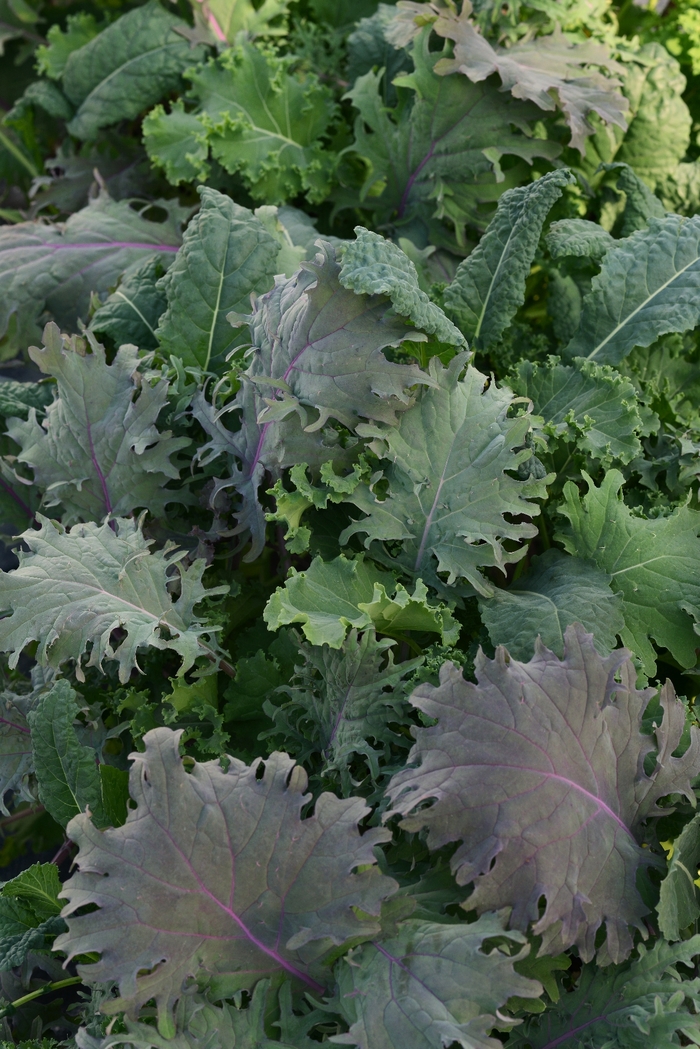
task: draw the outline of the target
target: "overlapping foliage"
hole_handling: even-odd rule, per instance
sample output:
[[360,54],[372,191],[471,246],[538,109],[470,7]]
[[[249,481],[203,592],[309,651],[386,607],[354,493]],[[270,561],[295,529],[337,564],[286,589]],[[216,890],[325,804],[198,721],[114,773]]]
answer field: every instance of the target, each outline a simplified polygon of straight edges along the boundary
[[0,1046],[30,1049],[311,1049],[321,1043],[371,1049],[602,1049],[699,1044],[700,728],[694,707],[700,679],[700,161],[690,127],[700,124],[700,27],[692,1],[643,8],[600,0],[431,1],[305,0],[90,1],[74,11],[32,0],[0,0],[3,106],[0,134],[0,673]]

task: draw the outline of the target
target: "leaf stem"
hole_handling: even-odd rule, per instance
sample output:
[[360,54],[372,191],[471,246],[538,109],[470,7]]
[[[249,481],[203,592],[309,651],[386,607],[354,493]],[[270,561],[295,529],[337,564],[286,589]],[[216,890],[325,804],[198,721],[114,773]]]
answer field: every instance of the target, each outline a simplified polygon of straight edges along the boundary
[[22,164],[32,177],[37,178],[39,173],[35,165],[4,132],[0,129],[0,142],[7,150],[12,155]]
[[61,981],[51,982],[45,985],[39,989],[28,994],[1,1008],[0,1009],[0,1018],[12,1015],[17,1009],[31,1001],[49,992],[73,985],[83,983],[82,978],[78,976],[74,976]]

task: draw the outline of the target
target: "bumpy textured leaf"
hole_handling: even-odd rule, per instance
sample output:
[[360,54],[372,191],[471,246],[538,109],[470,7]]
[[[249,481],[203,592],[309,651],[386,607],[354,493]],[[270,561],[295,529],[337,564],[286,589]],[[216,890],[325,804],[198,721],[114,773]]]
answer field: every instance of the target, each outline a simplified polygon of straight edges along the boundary
[[427,294],[421,290],[415,265],[399,247],[381,236],[358,225],[355,229],[356,240],[347,244],[341,255],[342,263],[339,279],[341,284],[359,294],[388,295],[397,313],[410,319],[419,329],[435,336],[438,341],[458,346],[466,346],[465,338],[438,306],[431,302]]
[[530,100],[546,111],[556,109],[555,94],[571,129],[571,146],[584,153],[586,137],[596,129],[587,117],[595,112],[605,121],[626,130],[629,101],[619,92],[620,80],[602,74],[592,67],[599,67],[615,73],[623,72],[621,65],[613,60],[607,47],[592,40],[581,43],[573,43],[557,28],[552,35],[539,37],[504,48],[495,48],[479,33],[469,17],[471,4],[464,6],[460,17],[446,10],[433,25],[436,32],[454,41],[454,58],[442,60],[435,70],[445,76],[459,71],[476,83],[497,72],[505,89],[516,97]]
[[155,285],[163,275],[165,269],[160,258],[156,255],[149,258],[132,270],[120,282],[118,287],[94,313],[90,323],[90,330],[98,334],[108,335],[117,347],[130,343],[142,350],[157,349],[156,329],[160,318],[167,306],[165,295]]
[[521,661],[532,658],[537,637],[559,657],[563,656],[565,630],[571,623],[579,623],[594,635],[596,646],[602,654],[607,654],[615,647],[617,635],[623,630],[622,597],[611,590],[609,585],[610,577],[593,563],[578,557],[568,557],[551,548],[538,558],[534,558],[530,569],[507,589],[496,589],[492,598],[480,600],[480,611],[493,645],[504,645],[513,657]]
[[391,648],[396,643],[388,639],[377,640],[373,628],[360,635],[353,628],[338,651],[327,645],[311,645],[304,643],[300,646],[300,660],[291,683],[278,691],[287,693],[289,700],[280,706],[278,697],[264,707],[275,723],[275,729],[265,732],[266,736],[278,737],[283,733],[286,749],[292,748],[297,761],[306,764],[314,756],[320,757],[322,775],[334,774],[339,777],[343,796],[352,794],[351,760],[357,755],[364,758],[374,784],[380,779],[379,759],[389,760],[391,744],[406,747],[407,740],[390,726],[409,725],[408,705],[401,691],[402,680],[422,663],[421,657],[394,665]]
[[[380,902],[396,890],[396,882],[377,873],[374,847],[390,835],[375,828],[360,835],[356,824],[369,812],[362,798],[340,800],[330,793],[319,796],[312,817],[300,819],[306,800],[307,774],[283,753],[249,765],[232,758],[225,772],[218,761],[195,763],[188,774],[177,749],[179,734],[161,727],[144,736],[145,752],[133,755],[130,791],[136,804],[123,828],[99,832],[86,815],[77,816],[67,831],[80,848],[77,859],[79,870],[63,887],[69,931],[55,945],[70,957],[92,951],[100,953],[99,963],[79,967],[87,980],[116,979],[122,998],[105,1003],[105,1010],[134,1012],[150,998],[157,999],[161,1032],[167,1029],[170,1010],[181,994],[183,980],[204,966],[231,989],[252,988],[263,976],[292,975],[317,992],[323,989],[311,973],[315,958],[332,944],[377,931]],[[89,902],[100,908],[87,917],[74,914]]]
[[683,1034],[694,1045],[700,1044],[700,1022],[695,1006],[700,988],[700,980],[688,976],[687,968],[678,970],[677,965],[690,966],[700,953],[700,935],[672,946],[660,939],[650,950],[640,944],[635,958],[621,968],[600,968],[585,966],[573,991],[562,994],[557,1005],[551,1006],[541,1020],[530,1021],[510,1034],[509,1041],[516,1049],[548,1049],[560,1045],[586,1049],[649,1049],[669,1049],[680,1044],[679,1035]]
[[[441,1049],[449,1044],[471,1049],[497,1049],[503,1043],[489,1036],[492,1030],[505,1024],[499,1009],[509,997],[535,998],[543,992],[540,982],[518,975],[512,964],[530,952],[524,936],[504,930],[503,915],[488,914],[472,924],[450,925],[411,920],[401,923],[397,937],[380,943],[365,945],[352,952],[339,973],[339,1005],[351,1026],[349,1033],[332,1038],[332,1042],[367,1049]],[[517,952],[510,956],[493,947],[489,950],[484,941],[503,936]]]
[[183,99],[179,98],[171,106],[167,113],[162,105],[155,106],[143,120],[143,141],[152,163],[162,168],[168,181],[175,186],[183,182],[207,181],[211,166],[208,162],[209,151],[207,131],[196,112],[185,111]]
[[63,71],[63,89],[78,111],[67,127],[71,134],[83,139],[94,138],[99,129],[124,119],[132,119],[180,84],[183,70],[205,55],[202,46],[193,51],[188,42],[174,29],[186,27],[186,23],[167,12],[154,0],[125,14],[88,43],[69,55]]
[[173,183],[205,175],[208,149],[228,172],[239,172],[253,199],[269,204],[281,204],[304,193],[312,202],[324,199],[328,194],[334,156],[321,139],[330,129],[336,109],[331,92],[311,73],[291,73],[292,56],[282,57],[244,42],[188,73],[192,83],[191,96],[199,102],[198,110],[186,115],[180,106],[167,115],[161,108],[147,122],[145,143],[152,161],[164,167],[168,177]]
[[552,223],[546,236],[546,245],[551,255],[555,260],[566,256],[587,257],[599,262],[615,242],[610,233],[597,223],[582,219],[564,219]]
[[532,399],[535,413],[545,418],[545,433],[576,442],[576,446],[596,459],[614,458],[627,464],[642,452],[638,435],[644,431],[634,386],[611,367],[579,361],[572,365],[563,364],[551,357],[545,365],[525,360],[520,362],[512,378],[513,390]]
[[36,707],[28,715],[39,798],[55,821],[65,827],[74,816],[88,808],[102,825],[102,809],[100,779],[95,751],[79,742],[73,726],[79,708],[76,693],[65,680],[59,680],[50,691],[41,697]]
[[624,91],[630,102],[629,130],[624,134],[617,128],[609,124],[595,135],[591,161],[597,166],[598,160],[624,162],[651,188],[674,173],[687,152],[690,140],[692,117],[683,96],[687,84],[678,62],[661,43],[646,43],[636,53],[625,56],[627,70],[624,80]]
[[437,358],[431,358],[430,370],[436,388],[423,391],[416,405],[402,416],[398,427],[383,429],[364,427],[376,437],[372,449],[390,463],[383,472],[389,487],[379,496],[371,485],[360,485],[347,500],[368,515],[349,526],[340,538],[343,543],[353,534],[365,532],[367,548],[374,541],[401,541],[402,547],[397,559],[402,568],[432,582],[438,571],[448,573],[448,584],[464,578],[480,593],[488,597],[493,589],[479,570],[486,566],[500,566],[518,560],[525,548],[508,549],[504,541],[528,538],[536,534],[536,527],[528,521],[511,521],[510,516],[531,518],[540,512],[533,500],[546,494],[545,482],[531,477],[524,481],[510,476],[520,463],[531,458],[531,449],[523,447],[531,427],[530,417],[508,418],[512,392],[487,381],[486,377],[470,366],[461,380],[464,358],[461,354],[445,370]]
[[254,302],[252,315],[247,318],[255,354],[246,374],[268,401],[268,408],[259,415],[260,421],[268,425],[303,406],[315,407],[321,415],[311,428],[316,429],[333,417],[353,429],[362,418],[394,423],[398,413],[406,410],[412,402],[410,386],[434,383],[417,365],[401,365],[388,361],[381,351],[415,335],[415,330],[390,311],[390,301],[383,296],[356,294],[339,284],[340,267],[334,247],[324,240],[314,262],[305,263],[294,277],[276,280],[274,289]]
[[331,563],[315,558],[308,570],[292,573],[284,585],[276,590],[266,605],[264,617],[269,629],[274,630],[283,625],[299,623],[306,638],[314,645],[325,645],[337,649],[341,647],[349,628],[363,630],[373,625],[379,632],[391,634],[408,630],[440,633],[445,644],[455,644],[459,633],[459,625],[444,605],[433,605],[428,602],[428,591],[420,579],[412,595],[387,572],[383,572],[362,559],[348,560],[342,554]]
[[80,519],[102,521],[107,514],[125,515],[137,507],[149,508],[156,515],[163,512],[168,502],[181,500],[181,493],[163,489],[169,480],[179,478],[179,469],[170,457],[189,443],[188,438],[173,438],[169,432],[159,433],[155,422],[167,399],[168,383],[164,379],[154,385],[142,381],[137,387],[138,352],[135,346],[122,346],[109,366],[102,346],[91,339],[90,353],[83,339],[63,337],[55,324],[48,324],[44,332],[44,348],[31,347],[30,355],[43,373],[57,378],[58,397],[48,408],[41,424],[32,409],[27,420],[13,419],[8,422],[8,432],[21,448],[18,459],[32,468],[35,482],[44,493],[44,506],[63,505],[66,524]]
[[[191,667],[198,655],[213,653],[212,642],[203,640],[212,631],[197,618],[192,607],[206,596],[226,592],[226,586],[206,590],[200,582],[205,566],[201,560],[184,569],[178,564],[183,554],[149,550],[154,540],[146,540],[135,520],[121,519],[99,526],[93,523],[79,524],[67,530],[39,515],[40,530],[29,529],[21,537],[28,550],[19,553],[19,568],[0,575],[0,607],[13,613],[0,620],[0,650],[11,653],[9,664],[15,667],[22,649],[32,641],[39,641],[36,657],[40,664],[57,668],[67,659],[75,660],[78,678],[82,676],[81,663],[88,646],[92,646],[87,666],[101,666],[103,659],[118,659],[120,681],[126,682],[137,663],[137,650],[142,645],[174,649],[182,658],[181,674]],[[179,576],[180,594],[174,601],[168,587],[173,566]],[[116,649],[112,646],[111,635],[118,627],[127,634]]]
[[91,292],[106,292],[114,286],[123,272],[155,252],[169,266],[181,243],[180,224],[184,215],[176,206],[168,205],[168,220],[162,223],[146,220],[125,201],[116,202],[103,193],[85,208],[72,215],[64,225],[53,225],[41,222],[29,222],[0,227],[0,336],[5,334],[11,321],[18,327],[14,339],[25,346],[37,334],[36,319],[46,307],[61,327],[74,330],[78,316],[87,319]]
[[458,322],[463,332],[481,348],[489,346],[498,340],[525,298],[525,284],[547,214],[560,196],[565,186],[575,180],[566,169],[551,172],[530,185],[509,190],[500,199],[496,213],[479,245],[458,267],[454,280],[445,291],[445,305]]
[[604,256],[600,274],[593,278],[591,290],[584,301],[580,328],[566,348],[567,356],[579,356],[605,363],[617,364],[636,346],[647,347],[665,332],[682,332],[695,327],[700,319],[700,217],[686,218],[670,215],[663,219],[651,218],[648,227],[615,244]]
[[573,482],[567,482],[560,511],[571,525],[561,537],[566,549],[577,556],[591,559],[610,576],[612,589],[622,594],[625,625],[620,637],[641,659],[647,674],[654,674],[656,656],[650,640],[667,649],[685,667],[695,666],[697,640],[690,617],[683,608],[700,608],[700,590],[695,569],[700,553],[700,514],[683,505],[668,516],[646,520],[633,514],[624,503],[621,493],[624,478],[618,470],[609,470],[598,488],[585,474],[589,491],[582,497]]
[[58,898],[61,886],[58,869],[54,863],[37,863],[22,871],[19,875],[2,885],[1,896],[21,900],[32,910],[37,919],[43,920],[50,917],[59,915],[62,905]]
[[13,701],[15,697],[11,692],[0,693],[0,811],[5,815],[10,815],[5,799],[8,791],[15,792],[20,800],[30,801],[35,800],[28,781],[33,768],[33,764],[30,729],[24,713],[15,706]]
[[236,204],[228,197],[211,188],[200,187],[201,208],[186,230],[182,245],[174,263],[158,286],[166,294],[168,304],[157,331],[162,353],[179,357],[186,366],[197,366],[205,370],[222,361],[235,342],[237,334],[225,318],[230,311],[245,311],[250,308],[251,296],[263,293],[272,287],[280,245],[249,210]]
[[[499,649],[493,661],[477,657],[477,685],[466,682],[458,669],[449,662],[442,667],[439,686],[420,685],[410,701],[439,724],[415,731],[417,742],[408,760],[420,766],[397,773],[388,792],[408,831],[427,828],[429,848],[462,842],[450,861],[459,884],[476,883],[467,905],[478,912],[512,906],[511,925],[524,931],[532,921],[534,933],[543,935],[543,953],[556,953],[575,944],[585,961],[594,957],[597,931],[605,924],[607,936],[598,960],[620,962],[634,946],[629,927],[645,932],[642,917],[648,911],[635,886],[638,867],[659,861],[635,839],[644,819],[663,813],[657,800],[672,792],[692,797],[690,782],[700,754],[700,734],[693,728],[691,745],[682,758],[672,757],[684,729],[685,711],[668,683],[659,694],[664,712],[655,740],[641,731],[641,719],[654,690],[635,690],[636,671],[625,648],[603,658],[595,649],[592,637],[577,626],[567,628],[563,662],[540,644],[529,664],[519,663]],[[644,757],[657,749],[658,760],[650,776],[643,772]]]
[[681,834],[673,843],[673,850],[669,860],[668,872],[661,885],[659,901],[657,908],[659,928],[664,938],[670,941],[682,939],[683,934],[700,916],[700,888],[697,883],[700,864],[700,813],[697,813],[684,828]]
[[609,163],[603,165],[604,170],[617,172],[616,188],[625,194],[625,204],[620,231],[621,237],[626,237],[638,230],[646,228],[650,218],[663,218],[666,212],[660,199],[654,195],[646,184],[627,163]]
[[[500,170],[500,158],[506,154],[531,162],[537,156],[555,157],[559,149],[554,143],[527,137],[528,122],[541,115],[535,106],[506,97],[490,84],[474,84],[462,77],[438,77],[433,70],[441,54],[429,51],[429,28],[417,40],[412,53],[415,71],[396,78],[395,83],[415,92],[413,106],[406,105],[394,116],[385,108],[380,75],[372,71],[358,78],[348,95],[359,113],[355,126],[354,151],[367,160],[370,169],[362,189],[363,208],[376,212],[377,221],[415,220],[419,229],[429,229],[434,243],[465,244],[465,224],[484,226],[483,206],[498,199],[503,191],[527,176],[526,164],[517,165],[506,174]],[[454,227],[454,239],[436,219],[444,218]]]

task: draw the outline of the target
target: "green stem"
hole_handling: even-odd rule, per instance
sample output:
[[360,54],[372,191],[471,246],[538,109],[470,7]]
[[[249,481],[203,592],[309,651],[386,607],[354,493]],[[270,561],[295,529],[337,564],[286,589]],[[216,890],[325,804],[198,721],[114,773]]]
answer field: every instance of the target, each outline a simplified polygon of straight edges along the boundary
[[539,532],[543,548],[546,550],[550,549],[551,545],[543,513],[541,513],[539,517]]
[[32,177],[38,177],[39,173],[34,164],[4,132],[0,129],[0,143],[22,164]]
[[7,1016],[11,1016],[17,1009],[31,1001],[47,993],[69,986],[82,983],[82,979],[78,975],[61,981],[47,983],[41,988],[24,996],[5,1006],[0,1009],[0,1018]]

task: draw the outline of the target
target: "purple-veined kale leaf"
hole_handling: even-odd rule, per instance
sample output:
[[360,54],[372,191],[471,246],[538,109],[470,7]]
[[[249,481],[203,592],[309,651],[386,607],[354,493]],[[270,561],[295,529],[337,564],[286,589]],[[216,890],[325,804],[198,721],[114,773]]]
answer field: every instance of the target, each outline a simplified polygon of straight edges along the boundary
[[[388,792],[406,830],[427,829],[430,849],[460,841],[451,863],[459,884],[475,883],[467,906],[480,912],[512,906],[511,926],[524,930],[534,921],[533,931],[543,937],[542,952],[554,954],[575,944],[584,960],[594,957],[597,930],[605,924],[607,937],[598,954],[599,962],[623,960],[634,946],[630,928],[646,933],[642,920],[648,910],[635,886],[638,868],[655,863],[655,857],[638,842],[643,820],[661,814],[657,801],[672,792],[694,799],[691,783],[700,759],[700,734],[693,727],[690,746],[681,758],[673,757],[685,724],[685,710],[668,683],[659,694],[665,715],[655,738],[641,733],[641,719],[654,689],[635,690],[636,671],[627,650],[621,648],[603,659],[594,648],[593,637],[576,624],[566,630],[563,661],[539,643],[532,661],[520,664],[499,647],[495,659],[477,658],[477,684],[467,683],[452,662],[442,667],[439,687],[420,686],[411,701],[438,724],[415,731],[417,742],[408,759],[413,765],[394,776]],[[651,775],[644,772],[644,759],[655,749],[659,755]]]
[[[379,873],[373,847],[390,836],[385,830],[371,829],[360,836],[357,825],[369,811],[362,798],[339,799],[328,792],[319,796],[312,816],[300,818],[307,800],[307,774],[286,755],[278,752],[249,766],[233,758],[225,771],[219,761],[194,764],[188,774],[178,751],[179,733],[161,727],[144,735],[145,752],[134,754],[129,790],[136,804],[123,827],[100,832],[86,814],[74,817],[67,832],[79,846],[78,871],[65,885],[67,933],[55,943],[69,958],[96,951],[100,961],[79,968],[86,981],[117,980],[121,996],[103,1008],[114,1013],[125,1009],[132,1017],[152,997],[157,1001],[160,1028],[169,1029],[172,1008],[180,996],[184,978],[204,970],[219,990],[251,989],[264,977],[290,976],[316,993],[323,991],[324,970],[314,963],[330,948],[354,937],[378,934],[380,902],[395,891],[397,883]],[[75,914],[88,903],[99,908],[88,915]]]
[[137,347],[123,345],[108,366],[104,348],[91,337],[88,346],[83,338],[65,338],[53,322],[45,328],[43,348],[31,347],[28,353],[43,373],[56,377],[58,395],[40,423],[33,408],[26,420],[15,418],[8,421],[8,433],[20,447],[18,461],[32,467],[35,483],[43,492],[43,507],[63,506],[65,525],[80,520],[102,521],[107,515],[124,516],[136,508],[147,508],[157,517],[169,502],[183,502],[183,490],[168,490],[163,486],[179,476],[179,469],[170,457],[189,443],[189,438],[177,438],[156,428],[157,418],[167,400],[168,382],[164,379],[153,385],[141,379]]

